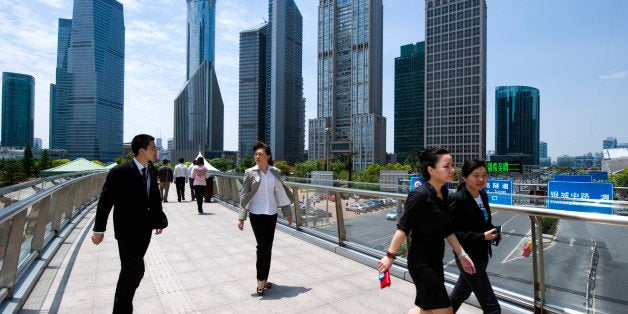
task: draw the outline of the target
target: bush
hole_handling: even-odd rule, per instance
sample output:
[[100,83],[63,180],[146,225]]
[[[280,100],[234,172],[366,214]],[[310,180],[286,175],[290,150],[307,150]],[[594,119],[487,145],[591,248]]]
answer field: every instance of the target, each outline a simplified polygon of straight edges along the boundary
[[558,225],[559,219],[555,218],[547,217],[543,217],[541,221],[542,223],[542,233],[545,234],[555,234]]

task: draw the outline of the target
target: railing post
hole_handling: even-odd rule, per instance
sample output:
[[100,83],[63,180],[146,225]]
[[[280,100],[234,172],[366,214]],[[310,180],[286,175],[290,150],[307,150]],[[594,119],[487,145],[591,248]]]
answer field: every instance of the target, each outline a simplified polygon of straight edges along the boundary
[[0,272],[0,287],[5,287],[9,289],[8,296],[12,297],[19,260],[21,245],[24,238],[24,230],[26,219],[26,210],[23,210],[12,218],[10,225],[11,225],[9,236],[3,262],[2,268]]
[[531,241],[532,245],[531,249],[532,253],[533,269],[533,277],[534,313],[544,313],[544,303],[545,293],[544,295],[545,288],[543,267],[542,260],[542,247],[543,249],[542,241],[542,229],[539,217],[531,215],[529,217],[531,221]]
[[[344,246],[344,242],[346,241],[346,230],[344,222],[344,215],[342,207],[342,202],[341,193],[337,192],[334,192],[335,198],[335,203],[337,220],[338,236],[338,242],[339,246]],[[327,202],[329,201],[327,198]],[[329,193],[326,194],[329,195]]]
[[295,187],[292,188],[293,194],[293,201],[295,212],[295,217],[294,222],[295,220],[295,226],[296,230],[301,230],[302,222],[302,218],[303,212],[302,214],[301,209],[299,201],[299,188]]
[[34,230],[33,234],[33,238],[31,246],[31,251],[36,251],[39,253],[41,253],[43,249],[45,234],[45,227],[47,223],[47,219],[51,201],[51,196],[49,196],[40,201],[37,221]]

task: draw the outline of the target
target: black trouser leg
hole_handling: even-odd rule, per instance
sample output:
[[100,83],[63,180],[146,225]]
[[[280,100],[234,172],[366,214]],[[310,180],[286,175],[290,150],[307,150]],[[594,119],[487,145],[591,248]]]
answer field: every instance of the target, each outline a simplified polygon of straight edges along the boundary
[[118,239],[118,245],[121,264],[121,269],[117,284],[114,301],[113,313],[133,313],[133,307],[132,302],[135,293],[144,275],[145,267],[143,258],[149,246],[151,234],[150,231],[145,235],[130,239]]
[[191,200],[194,200],[195,198],[195,192],[193,183],[193,179],[190,178],[189,180],[189,184],[191,192]]
[[199,185],[195,185],[194,188],[197,204],[199,214],[203,212],[202,206],[203,202],[203,194],[205,187],[206,186]]
[[475,295],[484,313],[488,313],[492,314],[497,313],[501,313],[501,309],[490,283],[488,275],[486,271],[487,267],[487,263],[482,261],[473,261],[477,272],[472,275],[465,273],[458,258],[455,260],[460,271],[460,276],[450,296],[454,312],[459,308],[462,302],[467,299],[472,291]]
[[176,179],[175,177],[175,182],[177,193],[178,200],[185,199],[184,193],[185,189],[185,184],[186,178],[184,177],[177,177]]
[[273,215],[262,215],[250,214],[251,225],[256,238],[257,246],[256,252],[257,256],[256,262],[257,276],[257,280],[267,280],[270,268],[273,243],[277,218],[277,214]]

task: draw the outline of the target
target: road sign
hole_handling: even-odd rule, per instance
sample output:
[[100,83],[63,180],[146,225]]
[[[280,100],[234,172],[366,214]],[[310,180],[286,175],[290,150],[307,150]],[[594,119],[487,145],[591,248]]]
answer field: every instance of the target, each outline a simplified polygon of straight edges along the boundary
[[604,181],[608,179],[608,172],[600,171],[592,171],[587,174],[591,175],[593,180],[596,181]]
[[[591,202],[593,200],[613,200],[613,184],[605,182],[580,182],[558,181],[550,181],[547,188],[549,197],[547,203],[547,209],[557,209],[584,212],[593,212],[607,214],[613,214],[613,207],[608,203]],[[569,198],[569,200],[561,200],[556,198]],[[581,201],[571,199],[583,199]]]
[[509,179],[489,179],[486,184],[485,190],[488,194],[489,203],[493,204],[497,204],[512,205],[513,201],[512,195],[513,191],[513,181]]
[[516,172],[523,173],[523,166],[522,161],[487,161],[486,164],[488,173],[501,173]]
[[411,177],[410,180],[410,191],[414,191],[415,189],[419,187],[426,182],[424,178],[422,177]]
[[554,177],[554,181],[560,181],[579,182],[592,182],[592,176],[590,175],[567,175],[555,174]]

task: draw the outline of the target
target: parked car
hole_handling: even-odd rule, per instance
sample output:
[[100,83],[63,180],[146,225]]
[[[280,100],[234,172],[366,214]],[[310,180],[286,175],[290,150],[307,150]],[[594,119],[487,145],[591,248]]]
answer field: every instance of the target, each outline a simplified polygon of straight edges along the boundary
[[373,200],[363,203],[367,205],[369,210],[374,210],[379,208],[380,206],[379,202]]
[[366,207],[364,204],[360,203],[356,203],[348,206],[346,208],[347,211],[366,211]]
[[391,210],[386,216],[386,220],[397,220],[397,211],[395,210]]
[[311,195],[308,199],[308,201],[312,203],[316,203],[320,201],[320,196],[316,195],[312,196]]

